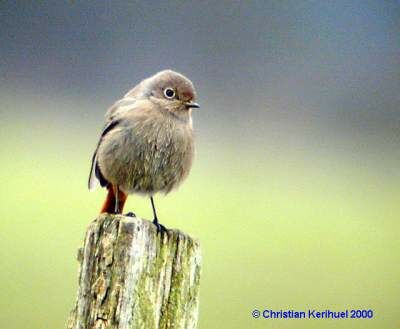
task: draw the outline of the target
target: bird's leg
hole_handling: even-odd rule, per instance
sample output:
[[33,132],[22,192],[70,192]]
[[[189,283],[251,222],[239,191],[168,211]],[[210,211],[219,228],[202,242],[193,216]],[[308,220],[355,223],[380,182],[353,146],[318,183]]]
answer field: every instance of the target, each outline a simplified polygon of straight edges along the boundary
[[119,214],[119,190],[118,185],[115,185],[115,214]]
[[[125,202],[126,202],[127,196],[124,192],[119,189],[118,185],[115,185],[115,210],[114,208],[115,214],[122,214]],[[136,217],[136,216],[133,212],[129,212],[124,216],[132,217]]]
[[107,197],[106,199],[100,213],[119,214],[121,214],[123,210],[125,202],[126,202],[127,196],[128,195],[121,191],[117,185],[110,185],[107,187],[108,191]]
[[153,197],[151,196],[150,198],[152,206],[154,219],[153,218],[153,223],[157,228],[157,232],[162,232],[167,230],[166,227],[159,223],[155,207]]
[[153,218],[154,216],[153,222],[158,223],[158,219],[155,207],[154,201],[152,196],[150,197],[153,213]]

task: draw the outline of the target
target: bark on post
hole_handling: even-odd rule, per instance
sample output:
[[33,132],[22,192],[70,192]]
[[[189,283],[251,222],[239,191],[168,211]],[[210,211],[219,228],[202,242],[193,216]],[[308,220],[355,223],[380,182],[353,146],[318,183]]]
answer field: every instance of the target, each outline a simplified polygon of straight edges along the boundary
[[102,214],[88,228],[83,248],[78,251],[78,259],[80,263],[78,294],[75,307],[71,313],[67,326],[68,329],[155,329],[174,328],[178,329],[196,328],[198,316],[198,302],[201,257],[199,243],[180,231],[170,230],[162,234],[157,234],[155,226],[150,221],[119,215]]

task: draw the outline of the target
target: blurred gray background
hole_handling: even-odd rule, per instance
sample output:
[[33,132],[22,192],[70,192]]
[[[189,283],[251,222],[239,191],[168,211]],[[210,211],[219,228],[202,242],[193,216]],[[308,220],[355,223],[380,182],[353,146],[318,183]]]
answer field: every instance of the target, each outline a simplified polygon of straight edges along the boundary
[[[332,137],[345,133],[346,141],[334,141],[348,147],[352,136],[367,136],[370,142],[385,142],[383,135],[396,137],[394,131],[399,124],[400,48],[399,3],[394,1],[254,1],[250,3],[237,1],[201,2],[149,2],[109,1],[103,2],[73,1],[37,2],[33,3],[2,1],[0,5],[1,24],[0,37],[1,60],[0,71],[1,91],[13,96],[11,102],[29,98],[45,101],[44,97],[61,102],[79,99],[88,107],[71,109],[65,114],[55,106],[49,110],[53,115],[78,116],[99,126],[99,118],[110,104],[140,80],[164,68],[172,68],[189,76],[195,83],[205,113],[196,120],[203,131],[215,133],[222,126],[233,134],[254,136],[261,142],[260,136],[269,128],[276,130],[274,137],[299,139],[298,129],[310,137],[318,130],[326,139],[309,143],[332,143]],[[35,114],[27,108],[21,108],[12,115]],[[8,115],[6,108],[2,106],[1,115]]]

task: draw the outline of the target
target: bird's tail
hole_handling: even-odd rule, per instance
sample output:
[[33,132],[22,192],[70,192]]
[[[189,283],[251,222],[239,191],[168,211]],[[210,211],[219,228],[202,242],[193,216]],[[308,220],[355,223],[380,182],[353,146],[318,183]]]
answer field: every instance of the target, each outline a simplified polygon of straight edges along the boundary
[[[109,184],[107,188],[108,192],[107,196],[100,213],[108,213],[113,214],[118,213],[122,213],[125,202],[127,198],[127,195],[123,192],[119,190],[116,186]],[[116,205],[117,200],[116,195],[118,192],[118,211]]]

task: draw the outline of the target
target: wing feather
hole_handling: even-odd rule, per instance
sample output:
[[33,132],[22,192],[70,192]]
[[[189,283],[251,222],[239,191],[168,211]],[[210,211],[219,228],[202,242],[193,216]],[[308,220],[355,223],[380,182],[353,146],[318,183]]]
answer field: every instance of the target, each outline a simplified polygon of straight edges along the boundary
[[104,137],[109,132],[119,124],[120,120],[114,120],[110,121],[104,128],[92,158],[91,168],[89,176],[88,185],[89,190],[94,190],[97,185],[98,181],[102,187],[107,185],[108,183],[107,181],[102,174],[98,165],[97,160],[97,152],[102,141]]
[[123,114],[130,110],[134,109],[137,98],[135,97],[138,93],[138,88],[136,87],[129,92],[121,99],[113,104],[107,111],[105,116],[107,122],[103,130],[96,148],[94,153],[92,157],[92,161],[91,168],[88,181],[88,186],[89,190],[93,190],[97,185],[99,181],[101,186],[106,186],[108,183],[102,174],[100,170],[99,166],[97,162],[97,152],[105,135],[114,128],[121,122],[121,118]]

